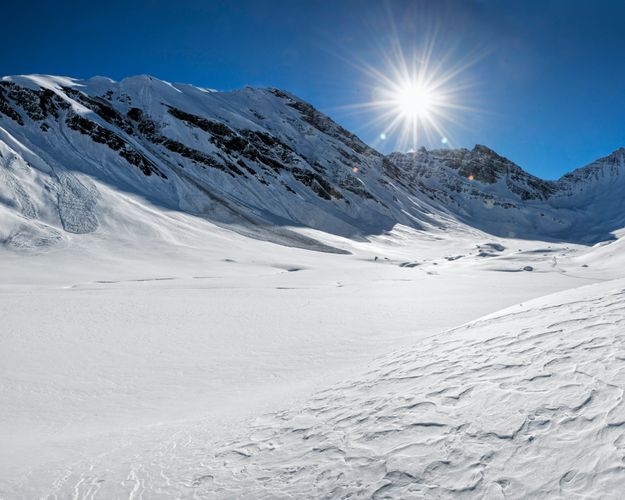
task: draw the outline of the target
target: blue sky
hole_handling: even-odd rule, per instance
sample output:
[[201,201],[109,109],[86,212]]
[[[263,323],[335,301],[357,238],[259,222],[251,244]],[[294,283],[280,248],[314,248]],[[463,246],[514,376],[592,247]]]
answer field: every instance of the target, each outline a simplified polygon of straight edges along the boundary
[[[356,112],[347,106],[370,101],[375,82],[362,65],[387,71],[385,60],[394,44],[399,44],[406,55],[419,52],[434,38],[434,56],[450,67],[474,61],[457,79],[466,86],[455,98],[472,110],[453,112],[456,124],[446,124],[453,146],[470,148],[476,143],[485,144],[540,177],[554,178],[625,145],[625,3],[613,1],[473,1],[298,1],[144,1],[122,2],[23,1],[3,5],[1,74],[46,73],[85,77],[103,75],[118,79],[143,72],[167,80],[227,90],[247,85],[280,87],[299,95],[386,153],[397,147],[396,136],[379,141],[382,124],[373,122],[376,112]],[[424,145],[440,147],[439,137]]]

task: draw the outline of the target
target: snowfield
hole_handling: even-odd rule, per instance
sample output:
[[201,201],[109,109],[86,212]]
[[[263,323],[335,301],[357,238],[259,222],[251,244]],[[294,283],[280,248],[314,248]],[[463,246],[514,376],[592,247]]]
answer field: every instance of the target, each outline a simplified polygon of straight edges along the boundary
[[[4,252],[1,262],[0,310],[3,320],[0,355],[2,450],[0,490],[5,498],[150,498],[185,497],[244,498],[381,496],[395,497],[493,494],[528,495],[610,493],[623,478],[618,455],[621,356],[619,329],[624,300],[609,259],[618,261],[620,241],[592,248],[512,240],[474,240],[440,234],[436,239],[401,229],[369,243],[341,242],[351,255],[311,252],[252,240],[206,223],[204,237],[213,243],[210,247],[113,248],[88,236],[77,237],[75,247],[44,253]],[[488,313],[495,314],[450,331],[444,331]],[[576,290],[526,302],[541,295],[571,288]]]

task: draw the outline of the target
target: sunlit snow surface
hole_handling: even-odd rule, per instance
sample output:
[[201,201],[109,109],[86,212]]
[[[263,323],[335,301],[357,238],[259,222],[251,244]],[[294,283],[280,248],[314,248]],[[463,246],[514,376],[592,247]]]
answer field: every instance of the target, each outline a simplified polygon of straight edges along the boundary
[[258,419],[250,430],[234,441],[219,445],[197,467],[188,466],[187,486],[177,491],[183,495],[195,486],[201,494],[304,498],[333,497],[413,498],[427,495],[441,497],[485,495],[489,498],[555,496],[620,497],[625,476],[625,403],[623,399],[625,378],[625,290],[623,281],[556,295],[512,308],[432,338],[375,361],[367,371],[315,395],[305,406]]
[[[33,255],[3,252],[0,305],[3,321],[0,352],[2,455],[0,466],[0,492],[3,497],[120,498],[212,497],[217,498],[346,497],[353,493],[394,497],[505,494],[513,496],[580,493],[610,495],[625,478],[621,468],[621,320],[625,317],[624,284],[608,282],[525,302],[534,297],[618,277],[621,240],[594,248],[500,239],[418,234],[402,229],[366,244],[330,238],[327,243],[346,245],[353,255],[336,255],[283,247],[249,239],[206,224],[209,247],[153,245],[149,250],[81,237],[73,248]],[[451,331],[446,330],[489,313],[494,315]]]

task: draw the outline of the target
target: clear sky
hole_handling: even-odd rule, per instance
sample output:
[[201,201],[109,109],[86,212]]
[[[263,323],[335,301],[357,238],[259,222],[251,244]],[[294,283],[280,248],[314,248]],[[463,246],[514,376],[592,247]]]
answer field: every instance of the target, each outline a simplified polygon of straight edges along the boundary
[[[603,0],[443,1],[299,1],[128,1],[87,2],[22,0],[3,4],[3,21],[0,33],[0,74],[48,73],[81,77],[104,75],[117,79],[136,74],[150,74],[166,80],[228,90],[248,85],[280,87],[299,95],[385,153],[399,147],[394,133],[380,141],[383,124],[375,121],[379,111],[356,111],[348,106],[372,101],[377,83],[370,73],[373,68],[390,75],[387,58],[398,44],[405,55],[418,54],[434,39],[433,60],[450,69],[470,63],[450,84],[463,86],[454,99],[469,110],[453,110],[453,122],[444,123],[452,146],[471,147],[476,143],[485,144],[537,175],[551,179],[625,145],[625,2]],[[422,142],[427,147],[440,147],[440,136]]]

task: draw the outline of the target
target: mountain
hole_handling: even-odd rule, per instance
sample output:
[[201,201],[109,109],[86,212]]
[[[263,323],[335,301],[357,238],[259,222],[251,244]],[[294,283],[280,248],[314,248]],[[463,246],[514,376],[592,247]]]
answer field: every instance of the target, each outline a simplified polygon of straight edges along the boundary
[[625,176],[625,149],[621,148],[610,155],[565,175],[557,181],[542,180],[526,172],[514,163],[481,144],[471,150],[463,149],[453,150],[447,149],[428,151],[424,149],[410,153],[393,153],[387,158],[399,168],[398,175],[409,185],[413,193],[426,195],[439,211],[448,212],[466,224],[500,236],[585,242],[612,239],[610,232],[625,226]]
[[[85,82],[63,78],[36,77],[3,78],[0,89],[3,192],[1,199],[18,226],[4,236],[10,242],[26,230],[42,234],[40,241],[63,238],[58,229],[71,233],[86,233],[133,223],[136,219],[119,198],[121,193],[136,195],[163,209],[183,211],[232,226],[246,227],[249,232],[270,223],[262,238],[284,223],[299,224],[348,235],[358,223],[366,220],[369,227],[390,227],[392,218],[380,212],[381,202],[363,186],[370,164],[384,160],[357,139],[306,105],[279,91],[246,89],[226,94],[183,85],[176,86],[148,77],[134,77],[118,83],[98,77]],[[304,238],[284,231],[280,236],[290,241]],[[351,169],[360,164],[360,176],[356,178]]]
[[283,90],[246,88],[231,92],[219,92],[184,84],[173,84],[148,76],[131,77],[118,82],[98,76],[85,81],[62,77],[34,75],[3,77],[0,84],[0,242],[11,247],[41,247],[67,243],[76,234],[94,233],[114,237],[159,233],[158,224],[152,220],[155,213],[183,212],[253,237],[282,244],[327,251],[341,251],[296,228],[311,228],[325,233],[358,239],[388,231],[398,223],[419,230],[434,228],[468,230],[475,228],[500,236],[586,242],[612,238],[611,231],[625,226],[623,199],[623,149],[552,182],[538,179],[486,147],[477,145],[473,150],[436,150],[383,156],[309,104]]

